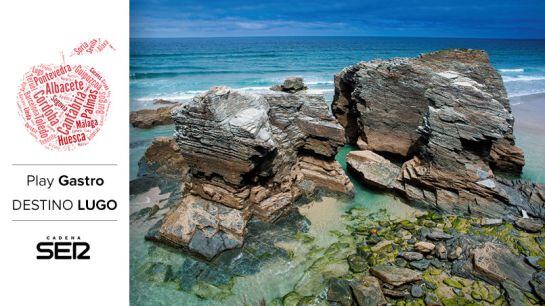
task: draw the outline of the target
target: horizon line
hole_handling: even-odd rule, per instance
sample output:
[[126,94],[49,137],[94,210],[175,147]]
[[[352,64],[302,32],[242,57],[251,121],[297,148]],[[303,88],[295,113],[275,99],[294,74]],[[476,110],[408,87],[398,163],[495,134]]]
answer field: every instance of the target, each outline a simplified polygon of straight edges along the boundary
[[134,36],[130,35],[130,39],[195,39],[218,38],[284,38],[291,37],[289,38],[306,37],[340,37],[363,38],[404,38],[427,39],[459,39],[492,40],[545,40],[545,37],[541,38],[524,38],[502,37],[504,38],[496,37],[468,37],[446,36],[384,36],[376,35],[378,36],[370,35],[252,35],[230,36],[160,36],[156,37],[148,36]]

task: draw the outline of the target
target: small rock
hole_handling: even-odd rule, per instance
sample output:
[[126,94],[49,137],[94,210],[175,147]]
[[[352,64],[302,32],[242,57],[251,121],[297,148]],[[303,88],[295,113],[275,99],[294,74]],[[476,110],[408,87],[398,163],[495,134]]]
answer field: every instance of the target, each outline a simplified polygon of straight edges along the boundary
[[538,272],[533,275],[533,278],[530,283],[536,294],[544,303],[545,301],[545,272]]
[[528,232],[532,233],[536,233],[540,231],[543,227],[543,223],[540,221],[535,219],[525,218],[520,218],[515,221],[515,225],[519,228]]
[[545,268],[545,257],[527,256],[526,259],[527,262],[533,267],[538,270],[544,270]]
[[383,240],[381,241],[374,246],[370,248],[373,252],[377,252],[387,247],[392,245],[393,242],[389,240]]
[[425,301],[426,306],[442,306],[442,304],[439,299],[435,294],[431,293],[427,293],[426,296],[424,303]]
[[271,87],[271,90],[278,91],[282,91],[292,93],[307,89],[307,87],[304,83],[303,78],[299,77],[289,77],[284,80],[283,84]]
[[504,221],[500,218],[482,218],[480,224],[482,226],[494,226],[501,225],[503,222]]
[[451,249],[448,253],[447,258],[452,261],[457,259],[460,258],[461,254],[462,254],[463,250],[461,247],[457,246],[456,247]]
[[369,306],[374,305],[379,306],[386,305],[387,302],[385,298],[381,289],[379,280],[372,276],[366,276],[362,277],[358,280],[350,282],[350,286],[351,286],[354,297],[358,305],[365,306]]
[[442,260],[446,260],[447,258],[447,251],[446,247],[444,243],[439,243],[436,247],[434,251],[436,257]]
[[299,301],[302,297],[297,293],[293,291],[285,295],[282,300],[284,306],[297,306]]
[[407,265],[407,261],[405,259],[398,257],[394,260],[394,264],[399,267],[406,267]]
[[500,284],[505,291],[506,298],[509,303],[509,305],[516,306],[523,306],[527,304],[526,301],[527,300],[524,294],[513,282],[509,281],[505,281]]
[[421,253],[417,252],[401,252],[403,253],[399,253],[398,256],[403,258],[409,261],[421,260],[424,256]]
[[334,278],[330,280],[327,292],[327,300],[331,302],[335,302],[341,305],[346,306],[350,306],[352,303],[352,295],[350,289],[349,283],[345,280]]
[[368,268],[367,261],[361,256],[355,254],[351,255],[347,258],[350,270],[354,273],[360,273],[364,271]]
[[442,231],[443,230],[438,229],[434,229],[429,233],[427,234],[427,238],[431,240],[439,241],[440,240],[447,240],[453,238],[453,236]]
[[413,285],[411,288],[411,295],[416,298],[419,298],[423,296],[424,295],[424,291],[420,285]]
[[454,279],[450,278],[447,278],[443,280],[443,283],[447,285],[448,286],[458,289],[461,289],[465,286],[462,283]]
[[426,259],[421,259],[423,260],[412,261],[410,264],[410,266],[421,271],[422,271],[426,270],[429,266],[430,265],[430,261]]
[[390,284],[394,286],[399,286],[403,284],[414,282],[422,279],[421,273],[410,269],[397,267],[384,264],[370,268],[370,273],[378,278],[384,282]]
[[404,240],[410,240],[412,238],[412,234],[408,231],[404,229],[403,229],[399,231],[399,237],[400,237]]
[[382,290],[384,294],[385,295],[392,298],[397,299],[404,298],[408,295],[404,292],[399,290],[396,290],[384,288]]
[[414,247],[416,250],[422,253],[429,253],[433,250],[435,249],[435,245],[433,243],[422,241],[415,243]]

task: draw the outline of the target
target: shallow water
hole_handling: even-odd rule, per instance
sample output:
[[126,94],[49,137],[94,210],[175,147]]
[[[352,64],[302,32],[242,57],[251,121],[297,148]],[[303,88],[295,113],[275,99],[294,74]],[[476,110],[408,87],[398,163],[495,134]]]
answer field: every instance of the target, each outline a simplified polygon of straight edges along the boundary
[[[350,200],[340,200],[330,197],[323,197],[319,200],[299,207],[298,212],[308,220],[308,227],[305,232],[292,232],[273,245],[291,254],[289,258],[279,257],[268,260],[260,267],[258,272],[246,276],[234,278],[234,283],[230,291],[232,294],[223,299],[200,299],[195,294],[180,290],[173,284],[159,284],[148,281],[143,276],[142,268],[149,262],[159,262],[169,265],[181,267],[188,256],[170,248],[162,247],[144,240],[145,231],[157,220],[145,222],[135,221],[131,225],[131,302],[136,305],[216,305],[220,303],[224,305],[258,304],[262,299],[268,302],[276,298],[280,298],[292,290],[304,277],[315,278],[306,275],[308,269],[319,258],[319,254],[309,257],[309,252],[318,249],[326,249],[339,241],[338,232],[347,233],[346,226],[350,224],[350,220],[345,218],[348,211],[357,208],[369,214],[375,213],[389,215],[391,219],[411,219],[420,212],[392,196],[369,191],[355,181],[355,197]],[[135,212],[142,208],[151,206],[155,203],[163,200],[168,196],[159,194],[158,189],[154,189],[131,199],[131,213]],[[347,146],[340,151],[337,158],[346,168],[345,156],[352,148]],[[346,273],[346,265],[338,264],[339,274]],[[301,237],[313,240],[309,243],[302,241]],[[271,236],[277,233],[272,230]]]
[[[495,67],[500,69],[510,97],[545,91],[545,41],[464,40],[448,39],[314,38],[256,38],[247,39],[131,40],[131,110],[151,107],[153,99],[160,98],[184,101],[213,85],[225,85],[252,91],[263,91],[290,75],[302,75],[315,93],[323,93],[329,104],[333,99],[333,74],[348,65],[364,60],[397,56],[415,56],[422,52],[449,47],[467,47],[487,50]],[[317,275],[309,274],[308,270],[324,250],[340,241],[339,235],[351,222],[346,213],[353,209],[385,218],[400,219],[412,217],[419,212],[396,197],[368,190],[352,178],[355,188],[355,197],[348,201],[326,197],[297,209],[308,227],[283,231],[282,226],[266,228],[262,231],[281,237],[271,242],[265,236],[271,250],[280,250],[277,255],[257,261],[259,269],[234,278],[228,287],[231,294],[222,298],[202,299],[196,295],[221,296],[215,287],[200,287],[195,290],[180,290],[179,284],[149,281],[142,271],[146,264],[157,262],[180,268],[194,259],[176,250],[145,241],[143,237],[156,220],[131,222],[130,265],[131,303],[135,305],[226,305],[257,304],[260,300],[270,301],[292,291],[297,284],[313,278],[320,279]],[[526,161],[523,178],[545,183],[545,131],[542,121],[545,105],[545,99],[538,100],[532,108],[524,99],[517,99],[512,105],[516,116],[515,131],[518,145],[525,151]],[[132,179],[136,177],[139,160],[155,136],[172,136],[173,126],[163,126],[147,130],[131,129],[130,167]],[[167,198],[154,189],[147,193],[131,199],[131,212],[156,203]],[[345,155],[354,148],[346,146],[339,153],[336,158],[346,170]],[[340,262],[332,273],[340,273],[347,267]],[[240,256],[249,254],[245,250]]]

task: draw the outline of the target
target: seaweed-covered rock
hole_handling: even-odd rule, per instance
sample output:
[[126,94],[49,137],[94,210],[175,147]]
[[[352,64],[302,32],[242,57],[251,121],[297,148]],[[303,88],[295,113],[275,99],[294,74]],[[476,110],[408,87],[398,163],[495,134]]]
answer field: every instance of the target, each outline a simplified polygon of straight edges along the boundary
[[364,276],[352,281],[351,280],[350,285],[357,305],[362,306],[379,306],[386,305],[387,302],[382,292],[379,280],[372,276]]
[[413,282],[417,281],[422,280],[421,273],[410,269],[397,267],[385,264],[381,264],[373,267],[370,269],[370,273],[384,282],[394,286],[399,286],[404,284]]

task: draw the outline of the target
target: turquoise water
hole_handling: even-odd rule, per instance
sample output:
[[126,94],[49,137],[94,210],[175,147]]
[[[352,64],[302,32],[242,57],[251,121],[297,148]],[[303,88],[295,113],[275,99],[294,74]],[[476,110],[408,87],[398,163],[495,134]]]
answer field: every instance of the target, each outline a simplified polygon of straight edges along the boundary
[[[303,76],[312,92],[324,94],[330,104],[333,93],[333,75],[345,67],[362,60],[403,56],[414,56],[427,51],[453,47],[483,49],[487,50],[493,64],[501,73],[510,97],[545,92],[545,41],[453,39],[364,38],[345,37],[286,37],[278,38],[131,39],[131,69],[130,84],[131,110],[154,107],[153,100],[160,98],[183,102],[214,85],[224,85],[249,91],[265,91],[288,76]],[[172,284],[159,284],[142,278],[141,271],[148,264],[155,262],[180,267],[190,258],[178,251],[160,247],[143,239],[145,232],[155,221],[131,224],[131,302],[140,305],[172,304],[187,305],[218,305],[220,300],[197,298],[198,293],[185,291]],[[220,302],[227,305],[240,305],[246,301],[256,305],[262,297],[268,301],[281,296],[292,290],[305,273],[305,269],[312,263],[308,246],[288,237],[283,246],[293,254],[293,258],[279,258],[260,267],[259,271],[233,280],[230,296]],[[384,211],[397,218],[409,218],[416,212],[395,197],[371,191],[353,180],[357,194],[352,201],[325,200],[311,204],[301,212],[310,220],[310,232],[322,248],[337,241],[329,232],[345,225],[340,215],[353,208],[362,209],[368,213]],[[525,178],[545,183],[545,128],[538,122],[539,129],[515,128],[517,143],[526,152]],[[154,137],[172,135],[173,126],[163,126],[148,130],[131,129],[131,178],[135,178],[138,161]],[[336,158],[346,168],[345,155],[352,148],[344,147]],[[141,207],[140,200],[132,198],[131,213]],[[545,99],[533,106],[544,115]],[[542,119],[537,118],[517,117],[517,122]],[[153,202],[157,194],[145,196]]]

